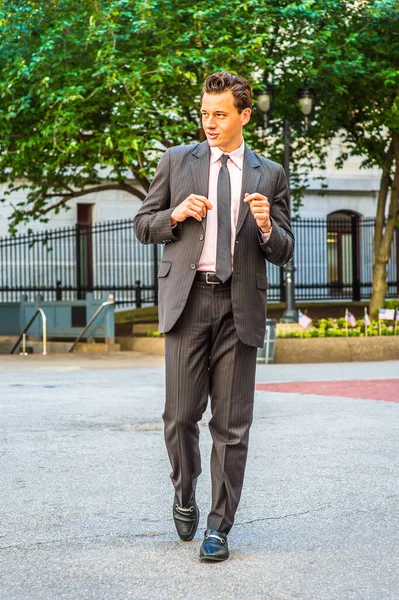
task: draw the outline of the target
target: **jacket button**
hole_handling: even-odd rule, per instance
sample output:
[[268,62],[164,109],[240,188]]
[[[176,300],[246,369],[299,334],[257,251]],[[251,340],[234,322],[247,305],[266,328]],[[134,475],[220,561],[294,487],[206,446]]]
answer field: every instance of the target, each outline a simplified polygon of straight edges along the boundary
[[202,233],[199,238],[201,242],[203,239],[204,241],[204,236]]
[[267,253],[271,253],[272,251],[273,250],[269,247],[266,248]]
[[192,263],[190,266],[191,269],[194,270],[196,269],[196,264]]

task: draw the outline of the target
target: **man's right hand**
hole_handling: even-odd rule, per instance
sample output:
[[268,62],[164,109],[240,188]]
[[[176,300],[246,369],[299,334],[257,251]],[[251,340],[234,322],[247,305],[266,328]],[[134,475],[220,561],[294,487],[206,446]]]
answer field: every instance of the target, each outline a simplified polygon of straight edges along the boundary
[[175,208],[171,215],[171,225],[174,226],[178,222],[184,222],[187,218],[192,217],[201,222],[207,213],[207,210],[211,210],[212,206],[209,200],[203,196],[192,194]]

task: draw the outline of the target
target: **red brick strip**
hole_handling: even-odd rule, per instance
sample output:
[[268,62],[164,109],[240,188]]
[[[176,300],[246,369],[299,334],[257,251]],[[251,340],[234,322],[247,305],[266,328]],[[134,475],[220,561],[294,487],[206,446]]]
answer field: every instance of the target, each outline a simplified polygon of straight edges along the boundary
[[392,402],[399,402],[399,379],[383,379],[379,380],[325,381],[270,383],[261,383],[256,385],[256,391],[270,391],[277,392],[329,396],[359,399],[378,400]]

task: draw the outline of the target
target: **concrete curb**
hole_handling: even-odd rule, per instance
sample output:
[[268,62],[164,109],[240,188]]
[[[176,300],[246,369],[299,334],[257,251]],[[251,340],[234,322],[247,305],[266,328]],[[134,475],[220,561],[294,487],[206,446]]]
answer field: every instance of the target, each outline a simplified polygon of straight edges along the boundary
[[[386,336],[374,337],[363,338],[359,337],[329,338],[276,338],[275,364],[290,364],[348,362],[362,362],[392,360],[399,360],[399,336]],[[125,338],[117,338],[116,342],[120,344],[122,350],[127,350],[156,355],[164,355],[164,337],[127,337]]]
[[399,336],[386,336],[376,337],[315,338],[302,339],[298,338],[277,338],[276,343],[275,363],[285,364],[304,363],[362,362],[392,360],[399,360]]

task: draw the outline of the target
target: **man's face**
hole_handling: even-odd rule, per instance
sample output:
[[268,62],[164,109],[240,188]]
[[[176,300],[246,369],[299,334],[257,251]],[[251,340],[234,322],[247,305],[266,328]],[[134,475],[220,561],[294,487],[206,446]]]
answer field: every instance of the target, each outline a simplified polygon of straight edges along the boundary
[[202,124],[210,146],[213,147],[218,147],[226,153],[236,150],[242,144],[242,130],[244,125],[249,121],[251,113],[251,108],[246,108],[240,114],[235,106],[232,92],[229,90],[222,93],[216,94],[211,94],[205,93],[202,99],[201,111],[202,117]]

